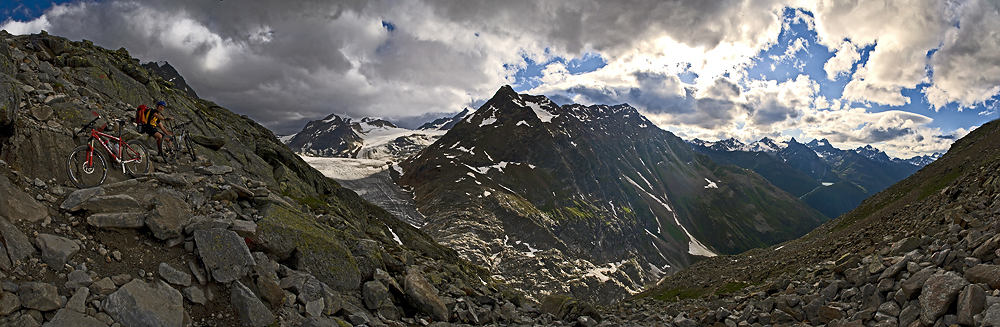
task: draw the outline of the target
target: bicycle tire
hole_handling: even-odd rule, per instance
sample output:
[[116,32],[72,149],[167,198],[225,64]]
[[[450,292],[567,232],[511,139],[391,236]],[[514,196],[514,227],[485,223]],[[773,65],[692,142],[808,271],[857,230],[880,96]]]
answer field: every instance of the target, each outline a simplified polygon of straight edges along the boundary
[[194,150],[193,144],[191,138],[187,135],[186,134],[184,138],[184,142],[191,159],[192,164],[193,163],[197,161],[197,156]]
[[176,147],[175,143],[172,138],[164,141],[171,143],[163,147],[162,146],[163,150],[160,154],[164,161],[168,163],[174,163],[177,157],[175,147]]
[[67,158],[67,171],[70,181],[79,188],[89,188],[101,185],[105,180],[107,176],[107,166],[106,161],[101,153],[95,149],[93,152],[93,158],[91,161],[91,165],[87,166],[87,154],[90,149],[89,145],[82,145],[71,151]]
[[137,140],[131,140],[126,143],[126,147],[122,149],[122,159],[125,163],[126,171],[132,178],[147,173],[149,170],[149,162],[150,160],[148,152],[142,144]]

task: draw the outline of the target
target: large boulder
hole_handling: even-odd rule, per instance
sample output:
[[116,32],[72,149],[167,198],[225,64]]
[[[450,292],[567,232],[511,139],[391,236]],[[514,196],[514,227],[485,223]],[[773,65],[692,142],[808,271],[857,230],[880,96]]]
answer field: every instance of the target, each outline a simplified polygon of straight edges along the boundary
[[137,279],[128,283],[110,295],[101,303],[104,310],[116,321],[125,326],[177,327],[182,326],[184,318],[183,297],[180,292],[162,281],[147,283]]
[[49,234],[39,234],[35,241],[42,254],[42,260],[52,268],[56,270],[61,270],[69,258],[76,254],[80,250],[80,246],[75,242],[66,238]]
[[271,312],[250,289],[237,280],[232,286],[230,302],[235,309],[242,325],[246,326],[261,327],[266,326],[274,322],[275,318]]
[[44,219],[49,216],[47,208],[15,185],[5,176],[0,175],[0,217],[4,217],[12,221],[25,220],[31,222],[36,222]]
[[195,231],[195,242],[203,262],[213,278],[223,284],[240,278],[248,274],[256,263],[251,254],[244,240],[234,232],[228,230],[215,228],[217,229],[199,230]]
[[156,238],[162,240],[172,239],[180,236],[183,229],[192,218],[192,213],[190,207],[182,197],[174,192],[163,191],[157,192],[157,196],[154,200],[154,208],[147,217],[145,223]]
[[140,228],[146,225],[145,224],[146,214],[138,212],[129,212],[125,213],[100,213],[91,215],[87,219],[87,223],[92,226],[100,228]]
[[438,321],[449,322],[450,314],[448,308],[443,301],[438,295],[438,290],[433,287],[417,269],[410,269],[405,278],[404,285],[407,301],[414,307]]
[[93,197],[102,196],[105,194],[105,189],[101,187],[93,187],[95,188],[80,189],[71,193],[64,202],[60,205],[60,209],[68,211],[74,211],[81,210],[83,204]]
[[81,209],[97,213],[118,212],[137,212],[143,209],[140,205],[138,201],[131,196],[124,194],[116,194],[118,195],[96,196],[92,197],[81,205]]
[[42,311],[48,311],[57,309],[61,306],[61,301],[56,286],[47,283],[33,282],[29,282],[20,286],[18,290],[18,295],[22,306],[26,308]]
[[43,327],[107,327],[108,325],[93,317],[73,310],[65,309],[60,309],[52,319],[43,325]]
[[967,280],[972,283],[983,283],[988,284],[991,288],[996,289],[1000,288],[1000,266],[992,265],[980,264],[966,270],[964,275]]
[[959,294],[969,283],[963,278],[951,272],[941,274],[937,274],[930,277],[924,284],[919,298],[922,309],[920,319],[925,325],[933,325],[938,318],[943,315],[956,300]]
[[560,319],[568,321],[574,321],[581,316],[588,316],[592,318],[599,318],[600,314],[593,305],[587,302],[577,300],[569,296],[563,295],[549,295],[542,300],[541,307],[542,313],[549,313]]
[[314,217],[283,205],[269,204],[261,211],[262,219],[258,221],[258,236],[257,241],[271,253],[282,259],[289,259],[294,269],[308,271],[321,281],[338,291],[353,291],[359,289],[362,279],[357,262],[342,239],[343,233],[328,226],[318,223]]
[[6,254],[10,261],[16,261],[21,260],[27,257],[31,254],[35,252],[35,247],[31,244],[30,239],[15,226],[5,219],[0,216],[0,236],[5,246],[0,251],[6,250]]

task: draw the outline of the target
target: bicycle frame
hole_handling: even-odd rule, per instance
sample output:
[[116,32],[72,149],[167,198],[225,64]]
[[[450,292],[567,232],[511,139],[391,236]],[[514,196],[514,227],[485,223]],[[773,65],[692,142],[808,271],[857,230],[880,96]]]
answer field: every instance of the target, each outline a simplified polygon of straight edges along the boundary
[[[115,162],[119,163],[122,169],[122,173],[126,173],[125,164],[136,161],[138,160],[134,159],[126,160],[122,161],[119,156],[121,152],[126,150],[126,149],[134,151],[130,146],[119,137],[117,137],[98,131],[92,128],[90,134],[91,139],[89,143],[90,149],[88,152],[86,160],[88,165],[93,165],[93,152],[95,148],[94,141],[98,141]],[[117,153],[108,146],[113,142],[117,142],[118,146],[119,145]],[[119,124],[119,128],[121,128],[121,124]]]

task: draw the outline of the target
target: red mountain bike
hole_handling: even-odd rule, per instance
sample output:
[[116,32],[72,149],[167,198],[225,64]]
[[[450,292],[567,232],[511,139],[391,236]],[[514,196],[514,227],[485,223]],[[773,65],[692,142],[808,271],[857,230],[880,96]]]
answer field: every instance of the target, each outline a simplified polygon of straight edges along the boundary
[[96,144],[100,144],[116,163],[121,165],[122,173],[134,177],[149,172],[149,155],[144,146],[137,140],[125,142],[121,137],[123,125],[129,120],[125,119],[115,119],[119,126],[119,136],[116,137],[103,132],[106,125],[96,128],[92,128],[101,117],[94,111],[96,118],[83,126],[77,134],[80,134],[89,129],[90,133],[88,144],[77,147],[69,154],[67,162],[69,179],[79,188],[89,188],[103,184],[107,176],[107,166],[106,161]]

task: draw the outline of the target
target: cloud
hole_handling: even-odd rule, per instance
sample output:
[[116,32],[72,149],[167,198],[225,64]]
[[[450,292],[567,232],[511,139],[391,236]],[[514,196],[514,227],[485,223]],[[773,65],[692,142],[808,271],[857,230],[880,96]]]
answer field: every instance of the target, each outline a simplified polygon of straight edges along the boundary
[[824,65],[824,69],[829,79],[834,80],[840,76],[840,75],[850,73],[853,66],[861,58],[855,45],[848,41],[844,41],[836,50],[835,56],[827,61]]
[[928,101],[938,110],[949,103],[954,102],[966,107],[984,102],[1000,93],[1000,42],[996,39],[1000,32],[1000,2],[992,1],[969,1],[961,9],[962,14],[960,27],[953,28],[946,35],[941,49],[935,53],[931,61],[933,73],[933,85],[925,90]]

